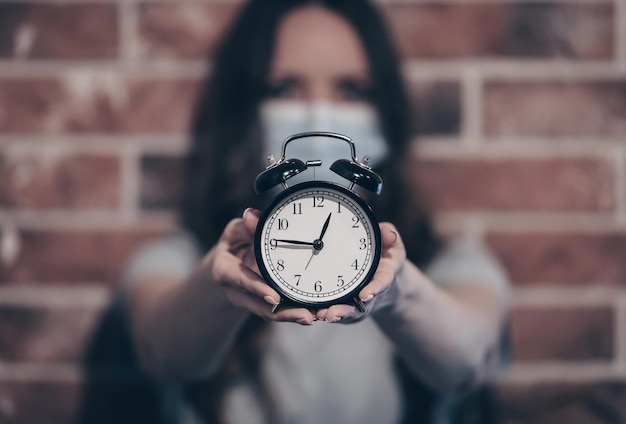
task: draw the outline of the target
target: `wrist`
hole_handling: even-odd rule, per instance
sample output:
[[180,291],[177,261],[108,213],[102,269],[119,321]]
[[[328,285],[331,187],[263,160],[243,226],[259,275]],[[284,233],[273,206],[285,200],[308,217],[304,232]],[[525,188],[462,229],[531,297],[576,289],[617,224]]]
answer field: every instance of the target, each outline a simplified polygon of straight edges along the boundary
[[385,314],[397,308],[402,304],[402,300],[407,290],[406,270],[406,261],[404,262],[395,274],[391,283],[387,289],[375,295],[373,299],[374,305],[371,313],[374,315]]

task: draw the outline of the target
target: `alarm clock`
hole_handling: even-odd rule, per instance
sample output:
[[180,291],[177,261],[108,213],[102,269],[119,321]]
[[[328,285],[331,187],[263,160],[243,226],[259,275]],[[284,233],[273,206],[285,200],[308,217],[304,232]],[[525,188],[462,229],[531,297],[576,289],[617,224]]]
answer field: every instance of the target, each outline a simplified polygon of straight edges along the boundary
[[[328,307],[334,304],[354,304],[362,313],[366,309],[358,296],[359,291],[371,280],[379,264],[382,247],[380,229],[376,217],[366,202],[354,189],[358,186],[379,195],[382,189],[382,178],[367,165],[368,158],[357,161],[355,143],[348,136],[330,132],[308,132],[291,135],[283,141],[280,160],[276,161],[273,156],[268,156],[269,166],[256,177],[254,189],[258,195],[280,185],[282,189],[261,214],[254,238],[254,250],[258,267],[265,281],[281,295],[281,301],[272,309],[275,313],[282,305],[299,306],[314,310]],[[289,143],[310,137],[326,137],[348,143],[350,150],[350,159],[340,158],[332,163],[329,169],[347,181],[347,185],[326,181],[309,180],[288,186],[289,179],[312,168],[324,165],[320,160],[302,160],[295,158],[286,159],[286,150]]]

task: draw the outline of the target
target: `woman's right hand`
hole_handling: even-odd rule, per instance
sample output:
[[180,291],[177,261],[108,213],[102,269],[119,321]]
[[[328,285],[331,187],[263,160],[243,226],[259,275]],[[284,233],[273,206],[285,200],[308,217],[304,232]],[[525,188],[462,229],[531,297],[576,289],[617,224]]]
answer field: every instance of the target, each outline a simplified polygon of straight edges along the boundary
[[316,317],[309,309],[301,308],[282,307],[278,312],[273,313],[272,309],[280,300],[279,294],[264,281],[260,274],[257,266],[253,249],[253,239],[260,214],[258,210],[249,208],[244,211],[242,218],[233,219],[225,228],[218,242],[207,254],[204,258],[201,265],[202,271],[211,284],[215,284],[221,287],[230,303],[237,307],[242,308],[267,320],[296,322],[302,325],[311,325]]

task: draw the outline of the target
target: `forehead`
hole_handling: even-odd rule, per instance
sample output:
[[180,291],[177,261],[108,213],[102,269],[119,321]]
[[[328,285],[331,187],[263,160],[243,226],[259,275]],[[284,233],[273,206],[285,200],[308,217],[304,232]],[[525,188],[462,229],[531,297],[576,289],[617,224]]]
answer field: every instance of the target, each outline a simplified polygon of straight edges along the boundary
[[367,75],[368,67],[365,53],[358,35],[349,22],[339,15],[320,6],[306,6],[295,10],[286,15],[279,26],[276,37],[275,48],[272,61],[272,73],[306,72],[316,74],[341,73]]

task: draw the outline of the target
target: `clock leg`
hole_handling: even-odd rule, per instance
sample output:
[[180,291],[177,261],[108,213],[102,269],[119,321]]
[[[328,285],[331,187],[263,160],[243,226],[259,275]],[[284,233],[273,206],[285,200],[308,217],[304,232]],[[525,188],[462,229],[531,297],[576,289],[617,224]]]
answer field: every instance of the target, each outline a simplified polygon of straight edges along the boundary
[[275,305],[272,306],[271,312],[274,313],[278,312],[283,305],[283,299],[281,296],[279,303]]
[[356,296],[352,299],[355,303],[358,310],[362,313],[366,312],[365,311],[365,306],[364,304],[358,296]]

